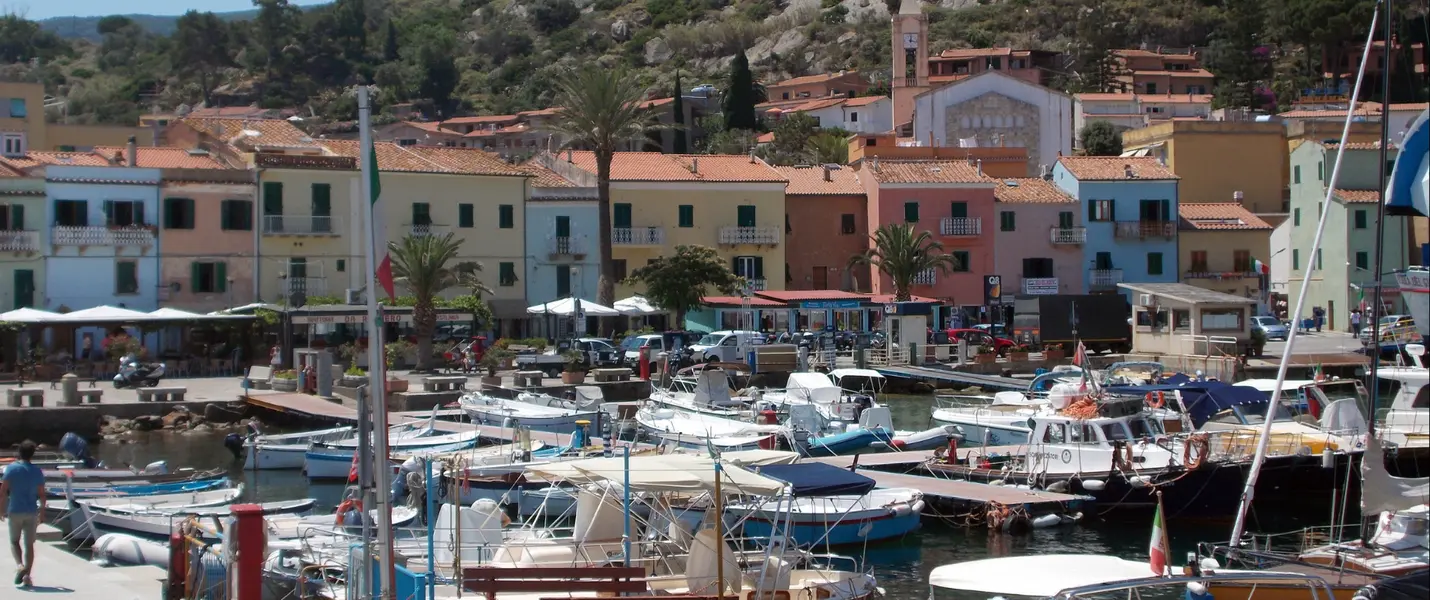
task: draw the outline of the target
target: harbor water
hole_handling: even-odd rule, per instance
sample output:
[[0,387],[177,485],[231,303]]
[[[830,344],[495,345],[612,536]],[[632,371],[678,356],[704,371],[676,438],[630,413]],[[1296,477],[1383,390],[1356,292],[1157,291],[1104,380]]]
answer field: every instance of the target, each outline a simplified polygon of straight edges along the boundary
[[[1126,516],[1091,514],[1078,524],[1034,531],[1028,535],[1013,536],[980,528],[964,528],[925,519],[922,528],[906,539],[860,547],[836,547],[834,551],[863,561],[863,566],[872,569],[891,598],[927,598],[927,577],[930,570],[943,564],[997,557],[1040,554],[1087,553],[1113,555],[1129,559],[1147,559],[1151,514]],[[165,459],[171,468],[229,468],[232,476],[245,484],[243,501],[262,502],[311,497],[318,501],[317,511],[329,512],[342,500],[343,483],[312,483],[299,471],[243,471],[222,444],[223,433],[205,433],[156,431],[132,434],[132,443],[103,443],[97,447],[100,458],[110,465],[142,465]],[[1187,519],[1168,514],[1168,527],[1173,550],[1172,557],[1177,563],[1200,542],[1224,542],[1231,529],[1231,514],[1223,520]],[[1260,507],[1252,513],[1253,531],[1282,532],[1327,522],[1329,515],[1312,516],[1287,512],[1284,507]],[[933,396],[887,396],[880,399],[893,410],[897,427],[918,430],[928,426]]]

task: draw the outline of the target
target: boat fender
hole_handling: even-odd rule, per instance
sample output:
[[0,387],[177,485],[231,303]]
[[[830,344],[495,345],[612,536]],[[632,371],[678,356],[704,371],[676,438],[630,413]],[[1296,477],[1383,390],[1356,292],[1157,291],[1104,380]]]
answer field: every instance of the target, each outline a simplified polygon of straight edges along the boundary
[[1087,479],[1082,481],[1082,488],[1087,491],[1101,491],[1105,489],[1105,481],[1094,479]]
[[1050,484],[1046,487],[1047,491],[1055,493],[1067,493],[1069,487],[1067,481],[1058,481]]
[[1305,458],[1309,457],[1313,455],[1313,451],[1309,445],[1303,445],[1298,448],[1296,452],[1297,456],[1301,458]]
[[1059,515],[1051,514],[1046,514],[1032,519],[1032,526],[1036,529],[1056,526],[1061,524],[1062,520]]
[[997,479],[999,480],[993,480],[988,482],[989,485],[997,486],[1001,486],[1005,485],[1005,481],[1001,479]]
[[1321,463],[1322,468],[1329,469],[1333,468],[1335,465],[1334,453],[1328,445],[1322,448]]
[[914,514],[919,514],[921,515],[926,505],[924,500],[920,499],[921,500],[917,500],[912,504],[910,512]]
[[1151,477],[1147,476],[1139,475],[1129,478],[1129,482],[1133,488],[1138,489],[1144,488],[1150,486],[1152,482]]
[[1064,514],[1060,516],[1060,523],[1063,525],[1068,525],[1076,523],[1082,517],[1082,513],[1080,512],[1072,515]]

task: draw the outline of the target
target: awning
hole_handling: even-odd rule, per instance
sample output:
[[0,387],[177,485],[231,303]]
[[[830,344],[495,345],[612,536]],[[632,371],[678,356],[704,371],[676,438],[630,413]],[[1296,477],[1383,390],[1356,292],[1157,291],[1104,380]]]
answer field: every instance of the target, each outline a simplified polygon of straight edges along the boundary
[[791,484],[794,497],[828,496],[845,495],[862,496],[875,488],[876,482],[871,478],[846,469],[823,463],[800,463],[787,465],[773,465],[755,468],[756,473]]
[[150,320],[147,313],[106,305],[72,312],[61,315],[62,322],[75,323],[118,323],[130,321],[137,321]]
[[21,308],[0,314],[0,322],[31,324],[43,323],[63,319],[64,315],[31,308]]
[[[1199,427],[1218,413],[1229,408],[1270,404],[1270,398],[1268,394],[1254,387],[1234,385],[1218,381],[1194,381],[1184,375],[1175,375],[1167,379],[1168,383],[1157,385],[1127,386],[1110,386],[1106,388],[1108,392],[1121,395],[1142,395],[1159,392],[1166,394],[1180,392],[1189,417],[1195,427]],[[1176,409],[1175,403],[1168,403],[1169,407]]]
[[613,306],[620,314],[628,316],[642,316],[660,314],[666,312],[651,303],[648,299],[642,296],[637,295],[615,302]]
[[528,307],[526,311],[528,315],[539,315],[572,316],[576,314],[579,304],[579,311],[588,317],[616,316],[620,314],[615,309],[603,306],[591,301],[572,298],[566,298],[542,304]]

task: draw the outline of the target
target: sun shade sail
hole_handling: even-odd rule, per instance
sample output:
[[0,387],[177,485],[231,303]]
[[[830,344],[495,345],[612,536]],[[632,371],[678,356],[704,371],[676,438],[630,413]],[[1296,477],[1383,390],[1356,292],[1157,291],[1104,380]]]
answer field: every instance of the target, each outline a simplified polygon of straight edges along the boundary
[[755,473],[785,482],[792,486],[793,496],[799,497],[847,495],[861,496],[874,489],[876,483],[873,479],[852,471],[823,463],[800,463],[787,465],[772,465],[755,468]]

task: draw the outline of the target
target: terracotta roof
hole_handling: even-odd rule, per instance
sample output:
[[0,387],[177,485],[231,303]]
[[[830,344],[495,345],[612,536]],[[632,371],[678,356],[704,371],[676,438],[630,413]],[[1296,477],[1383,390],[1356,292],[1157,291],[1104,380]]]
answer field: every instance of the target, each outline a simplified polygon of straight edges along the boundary
[[1039,178],[1012,178],[998,180],[995,190],[995,197],[997,202],[1024,203],[1062,203],[1077,202],[1077,200],[1062,190],[1050,181]]
[[667,98],[663,98],[647,100],[641,103],[640,107],[644,109],[648,109],[673,103],[675,98],[669,97]]
[[992,179],[981,174],[976,166],[963,161],[907,160],[865,161],[865,168],[873,173],[876,181],[882,183],[993,183]]
[[442,121],[442,125],[457,124],[492,124],[518,120],[517,115],[484,115],[480,116],[456,117]]
[[[516,176],[529,175],[526,171],[501,159],[496,154],[479,149],[429,145],[401,147],[406,151],[431,162],[443,165],[459,173],[473,175]],[[381,154],[378,160],[381,164]]]
[[841,72],[801,76],[773,83],[766,84],[765,88],[812,84],[829,81],[852,75],[858,77],[858,71],[850,70]]
[[777,108],[786,109],[808,103],[812,100],[809,98],[798,98],[789,100],[774,100],[756,104],[755,109],[763,111],[767,111],[773,108]]
[[766,144],[771,143],[775,140],[775,136],[774,132],[767,132],[763,133],[756,137],[755,142],[758,144]]
[[223,142],[232,145],[279,147],[316,147],[317,143],[314,139],[288,121],[279,119],[256,119],[198,118],[191,117],[180,120],[180,122]]
[[866,301],[870,298],[870,294],[862,294],[837,290],[788,290],[786,291],[763,291],[755,292],[756,296],[763,298],[786,302],[802,300],[862,300]]
[[[886,304],[895,302],[896,294],[875,294],[870,297],[870,302],[878,304]],[[915,302],[923,302],[928,303],[939,302],[937,299],[915,295],[910,295],[910,301]]]
[[1180,228],[1191,230],[1272,230],[1270,225],[1238,203],[1179,203]]
[[1136,100],[1146,103],[1195,104],[1209,104],[1212,100],[1213,96],[1209,94],[1145,94],[1123,93],[1085,93],[1074,95],[1080,101],[1121,101],[1128,102]]
[[[784,178],[774,169],[758,158],[752,161],[747,155],[679,155],[648,152],[617,152],[614,158],[611,176],[613,181],[641,182],[646,181],[693,182],[705,181],[714,182],[785,182]],[[596,163],[594,153],[587,151],[575,151],[570,153],[572,162],[578,167],[592,174],[596,174]]]
[[534,178],[531,183],[533,188],[574,188],[579,186],[533,160],[517,167],[524,173]]
[[253,106],[234,106],[232,107],[205,107],[192,109],[186,116],[195,118],[204,117],[227,118],[262,117],[266,115],[279,113],[281,111],[260,108]]
[[[743,297],[733,296],[709,296],[701,298],[701,304],[709,306],[742,306],[744,301]],[[765,307],[784,307],[788,303],[770,300],[757,297],[750,297],[749,302],[750,306]]]
[[[1331,149],[1343,148],[1349,150],[1380,150],[1380,145],[1378,141],[1376,142],[1360,142],[1332,143],[1324,144],[1326,148]],[[1392,151],[1396,150],[1396,145],[1392,142],[1386,147]]]
[[[862,196],[867,193],[859,181],[858,172],[847,166],[782,166],[774,168],[789,181],[785,195],[857,195]],[[824,180],[827,172],[830,180]]]
[[862,106],[875,103],[880,101],[889,99],[889,96],[860,96],[862,97],[851,98],[846,100],[846,105],[851,107]]
[[[1285,119],[1296,118],[1315,118],[1338,117],[1343,118],[1346,113],[1346,108],[1340,108],[1338,109],[1297,109],[1277,114],[1277,116]],[[1379,116],[1380,110],[1373,108],[1368,108],[1358,105],[1354,115],[1357,116]]]
[[524,111],[517,113],[517,117],[530,117],[553,116],[559,114],[563,107],[552,107],[538,110]]
[[441,122],[427,121],[403,121],[402,124],[430,132],[459,136],[461,135],[460,133],[443,129]]
[[970,77],[972,75],[964,73],[965,74],[935,75],[930,75],[928,79],[932,83],[938,84],[941,83],[949,83]]
[[1423,102],[1421,103],[1393,103],[1389,105],[1389,110],[1394,111],[1403,111],[1425,110],[1430,109],[1430,102]]
[[1149,57],[1172,58],[1195,58],[1195,55],[1188,53],[1164,53],[1155,51],[1138,49],[1114,49],[1110,51],[1114,56],[1127,57]]
[[993,56],[1007,56],[1016,52],[1011,48],[971,48],[969,49],[947,49],[940,52],[935,58],[967,58]]
[[[1131,179],[1152,180],[1175,180],[1180,178],[1156,158],[1148,157],[1117,157],[1063,156],[1058,159],[1075,178],[1081,181],[1123,181]],[[1125,171],[1130,167],[1134,177],[1128,178]]]
[[817,110],[837,106],[846,102],[845,98],[836,97],[834,98],[824,98],[808,102],[795,107],[785,109],[785,112],[799,112]]
[[1351,190],[1339,188],[1335,190],[1335,195],[1347,203],[1378,203],[1380,200],[1380,193],[1376,190]]
[[[226,169],[227,167],[203,151],[191,151],[183,148],[169,147],[136,147],[136,156],[139,168],[184,169]],[[99,146],[94,148],[93,152],[110,159],[115,166],[124,166],[126,148],[121,146]]]
[[1132,75],[1163,75],[1171,77],[1190,77],[1209,78],[1214,76],[1211,72],[1205,69],[1170,70],[1168,69],[1146,69],[1142,70],[1132,70]]
[[11,168],[21,170],[50,165],[81,166],[111,166],[109,162],[100,156],[89,152],[50,152],[44,151],[38,152],[32,151],[23,156],[17,157],[7,157],[0,159],[7,163]]

